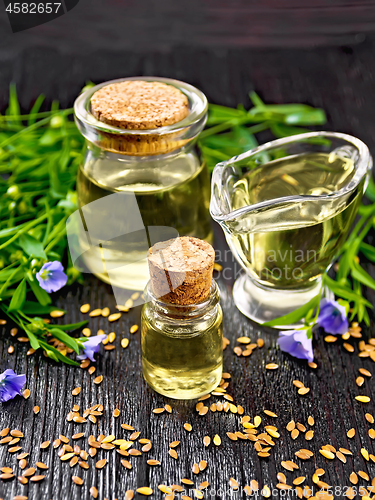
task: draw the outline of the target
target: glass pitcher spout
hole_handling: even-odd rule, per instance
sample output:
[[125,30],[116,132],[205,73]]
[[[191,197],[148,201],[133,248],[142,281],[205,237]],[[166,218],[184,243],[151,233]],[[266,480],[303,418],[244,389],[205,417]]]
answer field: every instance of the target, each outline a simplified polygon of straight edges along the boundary
[[[291,305],[277,312],[276,318],[304,304],[303,292],[312,292],[318,285],[322,274],[329,268],[347,236],[354,219],[363,194],[367,186],[372,166],[372,160],[367,146],[360,140],[350,135],[332,132],[311,132],[272,141],[217,165],[214,170],[212,178],[210,212],[213,219],[221,225],[233,254],[246,273],[247,286],[241,288],[242,302],[244,294],[251,300],[249,293],[250,281],[257,287],[261,287],[263,295],[268,296],[273,291],[298,294],[296,300],[287,299]],[[274,319],[271,307],[259,314],[261,307],[258,303],[258,312],[253,314],[239,306],[246,315],[259,322]],[[234,299],[238,305],[235,286]]]

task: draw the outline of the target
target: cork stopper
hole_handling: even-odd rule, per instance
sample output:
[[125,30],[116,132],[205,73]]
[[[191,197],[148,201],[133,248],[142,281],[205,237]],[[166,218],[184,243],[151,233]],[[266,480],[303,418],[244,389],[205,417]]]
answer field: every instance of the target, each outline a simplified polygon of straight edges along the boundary
[[137,130],[148,130],[174,124],[185,118],[189,113],[189,103],[187,97],[178,89],[173,86],[161,82],[129,80],[104,86],[92,95],[91,102],[91,112],[99,120],[110,125],[124,129]]
[[205,241],[191,237],[181,237],[156,244],[149,250],[148,260],[152,289],[155,296],[162,299],[166,302],[177,305],[190,305],[204,302],[210,295],[215,254],[213,247]]

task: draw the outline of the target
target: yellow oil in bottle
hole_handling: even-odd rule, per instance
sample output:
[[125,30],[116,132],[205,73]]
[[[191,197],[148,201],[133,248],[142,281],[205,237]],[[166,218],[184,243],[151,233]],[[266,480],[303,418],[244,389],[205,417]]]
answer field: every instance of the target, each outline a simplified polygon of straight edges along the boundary
[[146,303],[142,310],[141,330],[143,375],[148,384],[157,392],[171,398],[178,399],[193,399],[198,398],[210,392],[219,385],[222,375],[223,352],[222,347],[222,311],[220,305],[216,304],[205,316],[196,319],[188,318],[176,320],[164,314],[156,314],[152,303]]

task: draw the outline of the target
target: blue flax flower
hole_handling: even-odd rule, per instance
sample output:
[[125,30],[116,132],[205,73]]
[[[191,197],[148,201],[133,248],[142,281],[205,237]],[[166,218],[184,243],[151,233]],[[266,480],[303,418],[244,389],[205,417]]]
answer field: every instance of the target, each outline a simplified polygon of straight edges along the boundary
[[341,305],[336,301],[332,300],[322,299],[320,303],[320,310],[317,322],[327,333],[336,334],[343,334],[347,332],[349,327],[347,317],[346,311],[345,307]]
[[26,375],[18,375],[11,369],[6,369],[0,376],[0,402],[4,402],[8,401],[16,396],[21,394],[21,388],[25,385],[26,381]]
[[314,358],[312,346],[312,341],[309,337],[308,339],[306,330],[291,330],[287,331],[283,331],[279,332],[279,337],[277,342],[281,350],[288,353],[293,356],[300,359],[306,359],[310,362],[312,362]]
[[36,275],[40,286],[42,288],[49,293],[54,292],[60,289],[65,285],[67,281],[67,277],[63,270],[64,269],[62,265],[59,261],[54,261],[45,263],[40,270]]
[[93,362],[95,362],[94,354],[99,351],[100,344],[106,337],[107,336],[103,334],[95,336],[85,339],[78,339],[80,344],[80,348],[84,352],[77,357],[78,360],[83,360],[89,358]]

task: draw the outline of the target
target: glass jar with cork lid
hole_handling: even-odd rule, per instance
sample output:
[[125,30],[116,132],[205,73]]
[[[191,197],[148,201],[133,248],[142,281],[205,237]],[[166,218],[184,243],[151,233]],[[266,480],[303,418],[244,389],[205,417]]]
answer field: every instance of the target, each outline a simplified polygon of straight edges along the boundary
[[219,290],[212,277],[215,254],[213,248],[206,242],[192,237],[183,237],[155,244],[150,250],[148,260],[151,278],[145,293],[145,304],[142,309],[141,324],[142,366],[145,380],[156,392],[175,399],[193,399],[198,398],[210,392],[219,385],[222,375],[223,354],[222,311],[219,302]]
[[204,94],[189,84],[165,78],[137,77],[105,82],[86,91],[77,98],[74,108],[77,126],[86,140],[86,155],[77,177],[77,192],[84,237],[79,236],[81,260],[88,271],[114,286],[134,290],[143,290],[148,280],[147,251],[156,242],[179,236],[193,236],[209,241],[213,238],[209,215],[210,181],[207,166],[201,162],[196,147],[196,140],[206,121],[208,104]]

